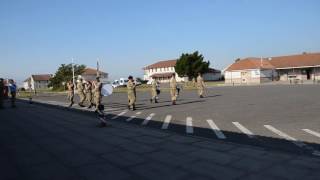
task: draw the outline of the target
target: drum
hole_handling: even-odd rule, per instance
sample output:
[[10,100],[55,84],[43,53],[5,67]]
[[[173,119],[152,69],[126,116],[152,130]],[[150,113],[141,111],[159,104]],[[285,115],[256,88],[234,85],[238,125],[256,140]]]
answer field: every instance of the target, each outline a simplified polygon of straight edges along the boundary
[[102,88],[102,91],[101,92],[103,96],[108,96],[112,94],[113,92],[113,88],[111,84],[104,84]]

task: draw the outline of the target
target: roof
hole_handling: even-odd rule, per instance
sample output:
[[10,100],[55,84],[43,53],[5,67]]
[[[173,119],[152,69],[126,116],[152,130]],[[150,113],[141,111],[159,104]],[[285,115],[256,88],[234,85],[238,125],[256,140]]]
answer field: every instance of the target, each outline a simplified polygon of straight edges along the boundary
[[270,63],[276,67],[277,68],[288,68],[297,67],[316,66],[320,66],[320,53],[303,53],[303,54],[287,56],[273,57],[271,58]]
[[234,63],[228,67],[226,71],[240,70],[253,69],[272,69],[276,68],[267,60],[262,58],[245,58],[247,59],[240,60]]
[[160,77],[165,78],[172,77],[173,73],[156,73],[158,74],[154,74],[150,77],[155,78],[162,78]]
[[164,61],[160,61],[151,65],[148,66],[143,69],[146,69],[160,68],[173,67],[176,65],[177,60],[166,60]]
[[24,81],[24,82],[28,82],[31,81],[31,77],[29,77],[25,80]]
[[262,66],[260,65],[261,63],[261,58],[247,58],[236,62],[229,66],[226,71],[240,70],[251,69],[283,69],[290,68],[309,67],[320,66],[320,53],[302,53],[304,54],[292,55],[275,57],[267,58],[262,58]]
[[32,77],[34,81],[49,81],[52,76],[51,74],[40,74],[36,75],[31,75],[31,77]]
[[209,68],[208,72],[206,73],[221,73],[221,71],[213,68]]
[[[97,70],[92,68],[85,68],[83,73],[81,74],[84,75],[97,75]],[[99,70],[99,72],[103,74],[108,74],[106,73]]]

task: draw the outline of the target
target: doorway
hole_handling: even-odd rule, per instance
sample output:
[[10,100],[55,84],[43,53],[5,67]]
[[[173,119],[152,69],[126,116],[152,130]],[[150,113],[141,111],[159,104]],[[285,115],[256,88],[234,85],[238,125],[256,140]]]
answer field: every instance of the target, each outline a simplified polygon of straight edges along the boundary
[[308,80],[312,79],[311,78],[312,69],[306,69],[307,79]]

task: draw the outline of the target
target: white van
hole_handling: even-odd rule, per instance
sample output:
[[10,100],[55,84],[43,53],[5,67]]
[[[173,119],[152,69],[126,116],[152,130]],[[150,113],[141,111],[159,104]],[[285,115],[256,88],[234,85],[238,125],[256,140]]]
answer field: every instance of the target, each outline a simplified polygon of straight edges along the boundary
[[128,82],[128,79],[122,78],[120,78],[119,83],[120,86],[126,86]]

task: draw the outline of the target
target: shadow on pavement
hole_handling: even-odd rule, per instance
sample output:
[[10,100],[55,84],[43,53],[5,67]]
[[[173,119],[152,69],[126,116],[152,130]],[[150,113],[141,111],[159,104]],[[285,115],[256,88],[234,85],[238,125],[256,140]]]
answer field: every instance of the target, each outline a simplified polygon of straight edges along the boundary
[[[295,142],[284,139],[258,135],[256,135],[252,138],[250,138],[246,135],[242,133],[235,132],[229,131],[221,131],[226,137],[226,139],[219,139],[212,130],[208,128],[198,127],[193,127],[193,134],[186,134],[186,126],[184,125],[174,123],[170,123],[168,129],[162,131],[173,132],[188,136],[205,138],[208,140],[217,140],[223,142],[233,142],[231,143],[250,145],[262,148],[268,151],[281,151],[288,152],[301,155],[306,155],[313,156],[312,154],[318,150],[320,150],[320,144],[308,142],[296,141]],[[129,122],[125,122],[131,116],[120,116],[114,120],[110,120],[114,115],[110,114],[106,114],[107,120],[111,122],[130,123],[137,126],[134,128],[150,128],[160,130],[163,124],[163,120],[151,119],[146,126],[141,125],[145,119],[139,118],[135,118]],[[35,104],[40,104],[48,107],[52,107],[73,113],[92,117],[96,117],[96,113],[76,109],[72,109],[59,106],[40,103]],[[194,103],[202,101],[191,101],[190,102],[186,102],[183,104],[189,103]],[[97,121],[92,123],[93,126],[99,121],[97,117]],[[52,113],[53,117],[56,113]],[[27,101],[22,101],[25,103]],[[86,122],[86,127],[88,124]],[[109,128],[105,128],[106,130]]]

